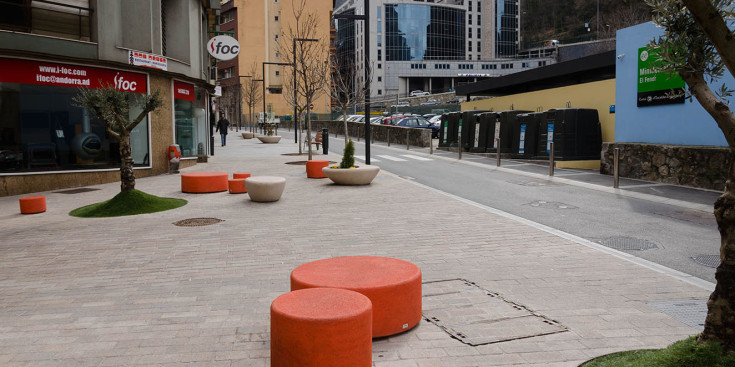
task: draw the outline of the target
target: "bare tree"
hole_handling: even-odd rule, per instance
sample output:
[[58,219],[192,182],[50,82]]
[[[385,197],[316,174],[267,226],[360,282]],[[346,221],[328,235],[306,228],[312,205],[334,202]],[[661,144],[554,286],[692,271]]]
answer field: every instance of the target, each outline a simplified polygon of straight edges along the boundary
[[[306,141],[311,142],[311,126],[309,105],[323,93],[325,83],[328,77],[328,40],[317,33],[320,23],[316,13],[307,9],[307,0],[293,0],[292,10],[295,22],[285,30],[278,44],[279,52],[287,62],[296,66],[287,71],[285,79],[289,81],[288,85],[284,85],[286,93],[286,100],[291,106],[295,106],[298,114],[305,112],[305,116],[307,131]],[[310,42],[300,41],[297,39],[318,39],[318,42]],[[296,77],[296,100],[294,100],[293,83]],[[308,154],[310,161],[312,157],[311,144],[308,144]],[[293,44],[293,39],[297,40],[294,55]],[[303,128],[299,119],[298,130]],[[299,153],[302,153],[301,144],[299,144]]]
[[[115,89],[113,86],[109,85],[102,89],[80,89],[79,94],[73,98],[73,104],[78,107],[84,108],[91,112],[96,118],[103,122],[108,135],[120,142],[119,151],[121,159],[120,173],[121,177],[121,192],[127,192],[135,190],[135,176],[133,168],[134,162],[130,140],[130,133],[149,113],[156,110],[163,104],[158,90],[150,94],[134,94]],[[132,119],[130,115],[130,108],[131,104],[142,109],[138,115]]]
[[353,57],[341,58],[333,54],[330,58],[331,64],[331,83],[326,84],[325,91],[341,110],[344,128],[345,144],[349,142],[349,136],[347,120],[347,114],[348,108],[352,107],[364,101],[365,97],[365,88],[358,83],[356,64]]
[[[732,95],[732,91],[723,86],[715,91],[706,83],[721,79],[727,68],[732,76],[735,69],[735,33],[728,27],[727,20],[732,20],[735,0],[647,0],[648,4],[654,8],[654,22],[664,28],[664,35],[650,43],[649,47],[657,50],[659,58],[657,69],[673,73],[678,73],[687,84],[690,97],[694,97],[713,118],[723,133],[732,152],[735,153],[735,117],[725,98]],[[714,213],[721,237],[720,257],[721,263],[716,270],[716,286],[708,301],[708,311],[703,331],[699,336],[698,341],[716,341],[722,344],[725,353],[735,351],[735,163],[731,163],[724,192],[714,204]]]
[[250,123],[251,131],[253,131],[253,110],[262,100],[262,88],[255,80],[264,78],[258,77],[258,67],[257,62],[253,62],[247,74],[252,76],[244,80],[241,86],[241,91],[243,100],[248,107],[249,112],[248,117],[248,122]]
[[223,86],[222,96],[218,99],[220,111],[225,112],[226,116],[232,120],[237,113],[238,101],[238,89],[236,85],[234,86]]

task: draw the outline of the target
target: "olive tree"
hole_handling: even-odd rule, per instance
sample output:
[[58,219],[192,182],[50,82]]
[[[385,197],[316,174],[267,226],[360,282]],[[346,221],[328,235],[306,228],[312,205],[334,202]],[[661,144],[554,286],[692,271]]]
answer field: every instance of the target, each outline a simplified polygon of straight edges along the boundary
[[[724,86],[714,89],[710,84],[724,76],[726,71],[733,75],[735,63],[735,35],[726,22],[732,19],[734,0],[646,0],[654,12],[654,22],[664,28],[664,34],[649,44],[650,48],[658,49],[659,59],[657,69],[679,74],[687,85],[690,98],[695,98],[716,122],[723,133],[731,151],[735,154],[735,117],[726,99],[733,92]],[[699,342],[714,341],[720,342],[726,352],[735,351],[735,163],[731,162],[728,168],[728,179],[723,194],[715,201],[714,212],[721,238],[720,251],[721,264],[716,269],[716,286],[708,301],[708,310],[703,332],[698,337]]]
[[[149,113],[154,111],[163,104],[158,90],[149,95],[145,94],[135,94],[122,91],[109,85],[102,89],[80,89],[79,94],[72,99],[75,106],[87,109],[95,117],[103,122],[107,134],[119,142],[119,152],[121,159],[120,173],[121,179],[121,192],[135,191],[135,176],[133,168],[134,161],[132,155],[132,150],[130,140],[130,133]],[[141,109],[137,116],[131,118],[130,113],[131,104]]]

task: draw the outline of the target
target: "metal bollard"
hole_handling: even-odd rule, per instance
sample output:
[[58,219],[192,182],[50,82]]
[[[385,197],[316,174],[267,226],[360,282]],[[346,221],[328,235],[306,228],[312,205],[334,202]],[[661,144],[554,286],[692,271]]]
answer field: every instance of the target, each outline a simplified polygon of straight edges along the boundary
[[555,161],[554,160],[554,142],[550,142],[549,162],[549,176],[554,176]]
[[613,172],[614,178],[614,187],[615,189],[619,188],[619,154],[620,148],[614,148],[614,174]]
[[500,138],[496,138],[497,144],[496,146],[498,147],[496,153],[496,166],[499,167],[501,166],[501,159]]
[[430,155],[433,155],[433,139],[430,139]]
[[388,127],[387,132],[387,146],[390,147],[390,136],[391,138],[390,131],[391,131]]
[[323,154],[326,155],[328,154],[329,140],[329,136],[328,129],[323,127],[322,132],[322,142]]
[[406,149],[409,150],[409,137],[410,129],[407,129],[406,132]]

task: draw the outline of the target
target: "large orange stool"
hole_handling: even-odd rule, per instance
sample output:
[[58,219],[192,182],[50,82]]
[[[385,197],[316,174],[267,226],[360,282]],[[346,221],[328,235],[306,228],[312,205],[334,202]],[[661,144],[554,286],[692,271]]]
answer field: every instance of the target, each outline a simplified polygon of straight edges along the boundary
[[239,178],[245,179],[251,177],[251,174],[249,173],[233,173],[233,179],[241,179]]
[[181,191],[187,193],[205,193],[227,191],[228,189],[228,174],[223,172],[198,172],[194,173],[189,173],[181,174]]
[[302,265],[293,270],[291,274],[291,290],[320,287],[349,289],[360,293],[371,299],[373,307],[373,337],[381,337],[395,334],[411,329],[420,322],[422,315],[422,295],[421,271],[416,265],[399,259],[365,256],[354,256],[332,258],[310,262]]
[[329,161],[325,160],[310,160],[306,162],[306,170],[308,178],[326,178],[327,176],[322,172],[322,168],[329,166]]
[[47,208],[45,196],[29,196],[27,197],[23,197],[19,199],[20,209],[21,214],[32,214],[45,212]]
[[284,367],[340,367],[344,366],[357,367],[370,367],[372,363],[372,340],[371,335],[372,309],[370,300],[362,294],[348,290],[331,288],[313,288],[290,292],[277,297],[271,305],[271,366]]
[[245,179],[243,178],[236,178],[234,179],[229,179],[228,182],[228,186],[229,192],[230,194],[247,193],[247,190],[245,184]]

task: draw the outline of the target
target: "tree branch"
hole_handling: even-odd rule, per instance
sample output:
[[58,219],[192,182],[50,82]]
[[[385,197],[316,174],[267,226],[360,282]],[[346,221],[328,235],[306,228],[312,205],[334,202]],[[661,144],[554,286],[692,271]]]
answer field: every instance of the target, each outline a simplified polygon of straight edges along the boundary
[[681,0],[693,16],[696,22],[712,42],[722,58],[731,75],[735,75],[735,39],[732,32],[729,28],[722,15],[713,4],[711,0]]
[[735,116],[726,104],[719,99],[712,91],[707,84],[702,73],[682,72],[680,74],[689,87],[691,93],[708,113],[712,116],[723,133],[730,147],[735,147]]

